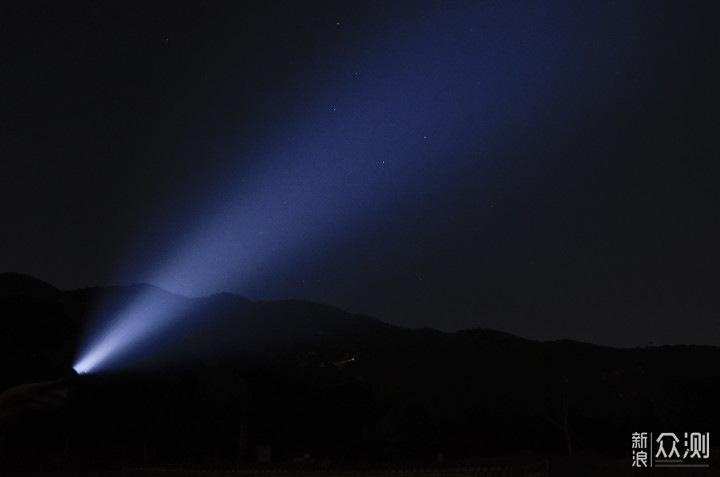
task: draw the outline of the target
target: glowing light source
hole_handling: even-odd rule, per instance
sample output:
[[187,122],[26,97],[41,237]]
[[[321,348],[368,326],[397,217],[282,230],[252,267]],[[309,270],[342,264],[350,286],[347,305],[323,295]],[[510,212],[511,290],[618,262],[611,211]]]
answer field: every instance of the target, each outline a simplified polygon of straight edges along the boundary
[[130,307],[117,312],[109,312],[109,316],[97,321],[93,330],[86,340],[85,347],[81,350],[73,367],[79,373],[93,373],[99,371],[107,371],[131,365],[134,359],[139,359],[138,350],[143,348],[147,341],[158,338],[157,334],[170,326],[173,320],[181,317],[192,309],[190,300],[150,287],[145,287],[130,302]]

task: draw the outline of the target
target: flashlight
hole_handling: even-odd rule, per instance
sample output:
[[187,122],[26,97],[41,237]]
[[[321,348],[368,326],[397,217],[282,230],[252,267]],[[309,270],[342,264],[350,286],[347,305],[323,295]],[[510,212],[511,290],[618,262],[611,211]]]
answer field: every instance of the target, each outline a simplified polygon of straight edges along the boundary
[[75,385],[80,377],[82,373],[78,373],[74,368],[70,368],[64,375],[61,379],[61,381],[65,386],[70,387]]

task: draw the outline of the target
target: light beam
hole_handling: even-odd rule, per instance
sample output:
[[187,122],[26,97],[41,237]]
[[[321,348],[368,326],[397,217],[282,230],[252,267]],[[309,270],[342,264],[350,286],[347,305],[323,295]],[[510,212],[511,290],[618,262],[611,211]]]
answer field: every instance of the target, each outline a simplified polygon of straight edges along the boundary
[[[421,16],[390,19],[377,29],[376,39],[363,32],[363,47],[352,47],[345,60],[309,73],[312,78],[321,78],[318,91],[306,91],[303,96],[316,98],[299,111],[277,122],[283,125],[248,149],[256,151],[250,164],[245,158],[219,178],[213,193],[188,217],[184,235],[156,252],[157,261],[132,268],[130,275],[177,293],[194,296],[230,289],[255,290],[273,283],[269,278],[296,264],[305,265],[321,252],[379,217],[388,217],[412,205],[417,194],[445,194],[464,174],[483,174],[492,168],[509,166],[493,162],[500,152],[517,141],[535,141],[542,136],[546,125],[581,120],[588,99],[608,84],[614,71],[624,66],[620,48],[629,56],[617,29],[631,6],[597,7],[561,11],[534,4],[515,5],[478,3],[449,6],[439,4]],[[139,295],[127,309],[99,313],[75,365],[77,371],[94,372],[122,368],[142,349],[150,350],[187,310],[153,292]]]

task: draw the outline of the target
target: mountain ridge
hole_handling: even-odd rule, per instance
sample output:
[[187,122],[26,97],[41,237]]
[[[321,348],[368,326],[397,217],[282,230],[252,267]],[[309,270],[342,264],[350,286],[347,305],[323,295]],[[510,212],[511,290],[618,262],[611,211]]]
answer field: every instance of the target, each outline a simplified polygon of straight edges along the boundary
[[[720,371],[702,364],[720,362],[720,348],[693,345],[639,348],[615,348],[568,340],[534,341],[497,330],[478,328],[450,333],[432,329],[408,329],[306,300],[254,301],[229,293],[189,299],[151,286],[101,287],[57,292],[28,277],[0,274],[0,279],[13,293],[0,290],[0,389],[24,382],[57,379],[71,366],[97,299],[113,298],[120,309],[139,296],[158,294],[164,299],[197,305],[181,318],[184,324],[161,334],[136,350],[135,365],[122,374],[88,374],[84,401],[76,417],[85,435],[132,444],[144,419],[156,423],[152,432],[158,442],[186,442],[211,454],[218,451],[201,439],[210,434],[229,449],[244,425],[253,443],[273,443],[281,456],[291,456],[313,441],[312,455],[384,458],[427,458],[443,451],[448,457],[489,456],[515,451],[571,452],[575,449],[600,449],[614,455],[622,452],[631,431],[717,429],[720,413],[712,404],[720,399]],[[99,425],[109,419],[110,408],[114,427]]]
[[587,345],[602,346],[593,343],[562,339],[541,341],[527,338],[507,332],[489,328],[478,327],[454,331],[445,331],[434,328],[407,328],[388,323],[371,316],[349,312],[341,308],[305,299],[291,298],[276,300],[251,300],[241,295],[230,292],[223,292],[197,297],[190,297],[170,291],[156,285],[145,283],[136,283],[125,285],[93,286],[67,290],[61,290],[42,280],[29,275],[13,272],[2,272],[0,276],[0,298],[18,297],[33,298],[57,298],[65,294],[122,295],[139,295],[143,293],[160,293],[174,298],[213,305],[223,302],[227,304],[242,305],[246,306],[251,305],[282,307],[288,306],[305,307],[337,313],[348,317],[359,318],[377,323],[385,327],[420,332],[427,330],[448,335],[454,335],[461,336],[468,333],[484,333],[497,337],[536,342],[574,342]]

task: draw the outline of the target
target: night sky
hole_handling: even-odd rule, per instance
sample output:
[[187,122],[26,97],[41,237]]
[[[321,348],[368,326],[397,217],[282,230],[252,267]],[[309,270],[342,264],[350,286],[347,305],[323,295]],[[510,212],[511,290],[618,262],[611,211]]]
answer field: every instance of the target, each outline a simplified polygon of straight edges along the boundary
[[0,3],[0,269],[33,275],[62,289],[147,282],[190,297],[228,291],[256,300],[299,298],[321,302],[404,326],[443,329],[492,328],[534,339],[566,338],[617,346],[684,343],[720,345],[719,173],[720,143],[720,2],[578,2],[196,1],[20,1]]

